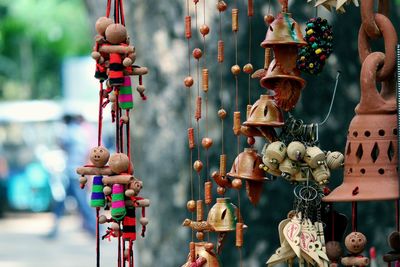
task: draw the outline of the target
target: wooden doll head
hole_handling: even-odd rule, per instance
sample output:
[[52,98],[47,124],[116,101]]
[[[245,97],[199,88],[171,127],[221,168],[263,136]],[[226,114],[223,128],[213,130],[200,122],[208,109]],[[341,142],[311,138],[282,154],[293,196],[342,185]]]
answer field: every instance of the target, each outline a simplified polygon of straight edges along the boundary
[[105,17],[99,17],[101,18],[97,19],[95,26],[96,31],[99,35],[104,36],[106,30],[109,25],[113,24],[113,20],[109,18]]
[[125,27],[121,24],[114,24],[114,23],[110,25],[106,28],[105,35],[107,41],[112,44],[117,44],[126,43],[127,39],[127,32]]
[[111,156],[109,160],[109,166],[112,171],[117,174],[128,172],[128,170],[130,162],[128,156],[122,153],[116,153],[112,155]]
[[108,161],[110,156],[110,154],[108,150],[104,147],[103,146],[99,146],[91,149],[90,154],[90,160],[95,167],[104,167]]
[[353,254],[357,254],[361,253],[364,249],[366,245],[367,241],[365,235],[359,232],[353,232],[346,236],[345,241],[345,245],[348,251]]

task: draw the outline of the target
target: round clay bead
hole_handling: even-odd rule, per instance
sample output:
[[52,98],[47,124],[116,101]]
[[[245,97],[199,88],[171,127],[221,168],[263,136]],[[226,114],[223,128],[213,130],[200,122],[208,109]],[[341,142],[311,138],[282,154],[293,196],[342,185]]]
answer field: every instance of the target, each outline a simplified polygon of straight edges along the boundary
[[243,67],[243,72],[247,74],[251,74],[253,72],[253,68],[252,64],[249,63],[247,64]]
[[187,208],[189,212],[194,212],[196,209],[196,202],[193,200],[189,200],[187,203]]
[[341,247],[340,242],[336,241],[330,241],[326,243],[326,250],[328,258],[332,261],[336,261],[337,262],[343,254],[343,251]]
[[233,178],[232,185],[233,188],[238,190],[241,189],[242,185],[242,180],[237,178],[235,178],[234,180]]
[[141,217],[139,221],[141,225],[146,226],[149,222],[149,220],[145,217]]
[[213,140],[212,139],[208,137],[204,137],[202,140],[202,144],[203,148],[208,149],[212,146],[213,142]]
[[218,11],[220,12],[224,12],[227,8],[227,4],[223,1],[218,1],[217,6]]
[[195,48],[192,53],[193,57],[196,59],[200,59],[202,56],[202,50],[199,48]]
[[111,187],[107,186],[106,185],[103,189],[103,193],[106,195],[110,195],[112,192],[112,191]]
[[186,78],[185,76],[184,83],[186,87],[191,87],[193,85],[194,81],[192,77],[191,76],[187,76]]
[[193,165],[193,167],[196,172],[200,172],[202,170],[203,166],[203,164],[200,160],[196,160]]
[[226,191],[227,190],[223,187],[219,186],[217,188],[217,193],[220,195],[224,195]]
[[240,74],[241,70],[241,69],[239,65],[233,65],[231,68],[231,70],[232,74],[236,75]]
[[200,33],[204,36],[208,34],[210,30],[208,26],[205,24],[203,24],[200,28]]
[[110,18],[105,17],[101,17],[96,21],[95,26],[96,31],[99,35],[104,36],[105,34],[105,32],[108,26],[114,23],[114,21]]
[[218,112],[218,117],[221,119],[225,119],[227,114],[227,113],[224,109],[220,109]]
[[100,224],[103,224],[107,222],[107,217],[104,215],[100,215],[98,220]]

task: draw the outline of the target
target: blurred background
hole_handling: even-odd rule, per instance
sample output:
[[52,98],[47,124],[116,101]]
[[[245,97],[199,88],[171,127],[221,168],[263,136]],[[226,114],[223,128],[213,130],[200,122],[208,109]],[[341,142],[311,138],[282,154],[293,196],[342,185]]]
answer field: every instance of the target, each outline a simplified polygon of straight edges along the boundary
[[[86,163],[88,151],[96,142],[98,82],[94,78],[94,61],[89,57],[95,34],[94,25],[97,18],[104,15],[106,1],[92,0],[48,0],[44,1],[26,0],[0,1],[0,227],[2,231],[0,241],[0,266],[14,267],[53,266],[95,266],[95,243],[92,220],[94,211],[88,208],[86,191],[80,190],[74,168]],[[185,1],[179,0],[124,0],[126,22],[132,44],[136,47],[138,65],[148,66],[150,73],[143,79],[147,89],[148,101],[142,102],[136,95],[131,127],[136,172],[144,183],[143,196],[152,199],[148,215],[150,221],[146,238],[136,240],[137,266],[181,266],[187,258],[190,231],[180,226],[187,216],[186,202],[189,198],[188,154],[186,137],[188,104],[182,81],[187,71],[184,32]],[[331,116],[318,133],[322,149],[344,151],[348,126],[359,98],[359,68],[357,38],[360,21],[359,9],[350,4],[343,15],[339,15],[319,9],[318,14],[333,24],[334,38],[334,50],[323,72],[317,76],[305,76],[307,86],[293,115],[309,123],[322,121],[328,110],[337,71],[342,72]],[[244,266],[262,266],[278,245],[277,225],[293,206],[293,186],[280,179],[266,185],[259,206],[253,206],[248,202],[243,189],[242,215],[249,228],[245,235]],[[210,136],[215,141],[210,153],[211,171],[218,167],[220,140],[220,128],[216,113],[219,107],[218,84],[216,58],[218,19],[214,1],[207,1],[207,23],[211,29],[207,42],[210,74],[209,109]],[[378,257],[389,250],[385,238],[394,228],[394,204],[386,202],[359,204],[359,226],[369,239],[369,245],[377,248]],[[252,21],[252,63],[255,69],[263,68],[264,50],[258,45],[265,38],[266,28],[263,18],[270,7],[275,15],[279,10],[276,1],[255,1],[255,14]],[[229,11],[222,15],[223,37],[226,43],[224,71],[224,104],[231,119],[234,105],[234,89],[233,80],[229,70],[234,60]],[[239,66],[248,63],[248,22],[245,13],[247,1],[237,1],[240,10],[239,51]],[[294,18],[302,24],[315,15],[315,10],[304,1],[289,1]],[[102,265],[111,267],[117,263],[115,242],[102,241]],[[222,260],[226,266],[233,266],[238,260],[237,252],[231,235],[225,245]],[[109,113],[106,109],[103,143],[111,147],[114,139]],[[247,76],[242,75],[239,81],[241,99],[239,104],[243,115],[247,102]],[[391,20],[395,26],[399,25],[400,1],[391,1]],[[251,101],[255,101],[263,91],[255,79],[252,83]],[[227,146],[228,168],[236,156],[236,148]],[[332,187],[340,185],[343,174],[338,170],[332,180]],[[350,215],[351,204],[339,204],[336,209]],[[234,142],[234,134],[228,130],[225,136],[227,144]],[[200,35],[194,34],[192,48],[200,45]],[[376,42],[372,49],[382,50],[382,43]],[[227,119],[225,129],[232,129],[231,120]],[[257,146],[260,150],[265,142],[257,139]]]

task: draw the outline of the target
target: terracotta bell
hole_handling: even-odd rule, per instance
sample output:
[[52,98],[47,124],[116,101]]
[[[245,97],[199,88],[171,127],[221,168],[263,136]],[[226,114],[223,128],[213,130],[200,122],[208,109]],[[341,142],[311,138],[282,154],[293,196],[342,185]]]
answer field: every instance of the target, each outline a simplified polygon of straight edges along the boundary
[[267,32],[265,40],[260,45],[265,48],[271,47],[273,49],[275,58],[270,64],[267,73],[260,81],[261,86],[275,91],[274,99],[277,101],[277,105],[287,111],[293,109],[299,99],[301,90],[305,87],[305,83],[304,79],[300,78],[300,71],[296,68],[296,63],[298,51],[298,47],[303,46],[307,44],[304,40],[299,24],[293,19],[290,13],[285,12],[281,12],[270,25]]
[[233,178],[239,178],[256,181],[262,182],[266,179],[263,170],[260,169],[259,166],[262,163],[262,159],[260,155],[258,155],[257,150],[252,148],[245,148],[243,152],[238,155],[235,160],[230,172],[226,174]]
[[[206,259],[206,263],[200,266],[205,267],[219,267],[221,266],[219,258],[213,250],[208,250],[206,249],[207,243],[205,242],[198,242],[196,243],[195,244],[195,250],[196,258],[201,257],[202,257]],[[187,263],[186,263],[181,267],[188,267],[192,266],[189,259]]]
[[293,109],[299,99],[301,91],[305,86],[305,80],[300,77],[300,71],[295,67],[291,69],[289,68],[285,70],[283,69],[282,64],[278,63],[277,59],[274,59],[270,64],[268,70],[266,74],[260,81],[261,86],[268,89],[275,91],[274,99],[275,99],[277,105],[286,111]]
[[236,231],[236,224],[239,220],[240,216],[239,211],[235,205],[231,203],[230,198],[217,198],[216,202],[210,210],[208,214],[207,221],[209,224],[213,226],[216,232],[221,232]]
[[262,193],[263,181],[267,179],[264,172],[260,167],[260,164],[262,164],[262,159],[260,155],[258,155],[257,150],[252,148],[245,148],[243,152],[238,155],[235,160],[230,172],[226,174],[233,178],[241,178],[246,180],[246,192],[250,201],[254,205],[258,203]]
[[380,94],[376,88],[376,68],[382,64],[385,56],[381,53],[372,53],[365,60],[361,72],[361,97],[360,102],[355,110],[356,114],[352,120],[349,127],[345,152],[344,171],[344,176],[343,183],[322,200],[330,202],[339,201],[349,202],[352,201],[369,201],[399,199],[399,187],[397,167],[398,158],[397,133],[397,124],[395,92],[395,88],[388,85],[391,83],[383,83]]
[[247,119],[243,124],[247,126],[264,126],[281,127],[284,125],[284,121],[282,112],[276,104],[273,96],[269,95],[261,95],[259,99],[253,104],[250,110],[249,115]]

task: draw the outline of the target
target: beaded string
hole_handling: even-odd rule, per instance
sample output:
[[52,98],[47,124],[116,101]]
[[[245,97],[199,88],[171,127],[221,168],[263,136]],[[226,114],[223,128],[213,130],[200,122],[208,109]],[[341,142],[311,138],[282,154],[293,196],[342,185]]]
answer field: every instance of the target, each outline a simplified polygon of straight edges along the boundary
[[[188,144],[190,152],[189,159],[190,186],[191,196],[191,200],[189,201],[194,201],[194,192],[193,169],[192,165],[193,159],[193,150],[195,146],[194,135],[194,131],[192,121],[192,98],[191,87],[193,84],[193,79],[191,75],[191,61],[190,44],[190,40],[192,36],[191,27],[191,21],[189,0],[186,0],[186,5],[185,28],[185,36],[187,40],[187,49],[188,57],[187,55],[188,65],[188,73],[185,79],[184,78],[184,83],[188,91],[187,100],[189,104],[188,121],[189,126],[188,131]],[[194,239],[194,231],[192,228],[191,240],[193,243]],[[190,210],[192,215],[191,216],[192,220],[194,220],[194,213]]]
[[[235,65],[231,69],[235,79],[235,101],[234,124],[234,132],[237,137],[237,155],[241,154],[240,153],[240,122],[239,101],[238,76],[240,72],[240,68],[238,64],[238,33],[239,27],[238,16],[239,10],[237,7],[237,1],[235,0],[234,5],[232,9],[232,28],[234,41],[235,61]],[[238,243],[238,239],[236,239],[236,245],[238,249],[239,253],[239,266],[242,267],[242,255],[241,244]],[[238,213],[241,214],[241,209],[240,192],[238,189],[237,193],[238,197]],[[240,231],[239,228],[242,223],[243,222],[239,221],[236,226],[236,232]],[[239,158],[238,156],[237,166],[240,166]],[[240,215],[238,219],[240,220]]]

